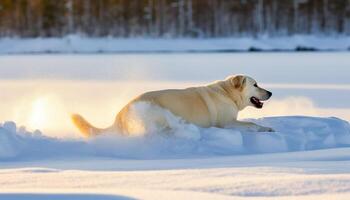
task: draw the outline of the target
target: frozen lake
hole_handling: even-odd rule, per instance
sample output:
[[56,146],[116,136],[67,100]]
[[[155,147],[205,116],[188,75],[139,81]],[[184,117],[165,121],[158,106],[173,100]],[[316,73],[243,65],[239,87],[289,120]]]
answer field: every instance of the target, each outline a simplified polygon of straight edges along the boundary
[[291,115],[334,116],[350,121],[350,52],[313,52],[305,53],[206,53],[180,54],[113,54],[67,55],[61,54],[53,55],[6,55],[0,56],[0,97],[2,101],[0,121],[11,120],[23,125],[30,129],[42,129],[47,135],[75,137],[77,132],[71,124],[68,115],[73,112],[81,113],[98,126],[106,126],[110,124],[121,107],[133,97],[145,91],[172,88],[182,88],[226,78],[228,75],[240,73],[249,75],[257,80],[260,84],[273,92],[273,97],[262,110],[250,108],[241,113],[240,118],[252,118],[268,116]]

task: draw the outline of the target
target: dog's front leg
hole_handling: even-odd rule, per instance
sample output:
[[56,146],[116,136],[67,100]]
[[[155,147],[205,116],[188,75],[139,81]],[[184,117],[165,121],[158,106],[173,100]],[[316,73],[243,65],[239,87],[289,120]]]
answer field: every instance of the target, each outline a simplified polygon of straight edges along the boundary
[[259,132],[274,132],[273,128],[261,126],[256,124],[252,122],[236,121],[234,121],[229,124],[230,125],[225,126],[225,128],[236,128],[244,130],[254,131]]

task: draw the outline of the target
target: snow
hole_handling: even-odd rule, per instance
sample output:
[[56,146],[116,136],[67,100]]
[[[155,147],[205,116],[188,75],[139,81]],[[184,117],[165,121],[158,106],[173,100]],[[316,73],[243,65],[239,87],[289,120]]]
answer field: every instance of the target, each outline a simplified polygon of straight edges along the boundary
[[249,37],[233,38],[203,39],[151,39],[137,38],[131,39],[113,38],[109,37],[105,38],[88,38],[77,35],[71,35],[61,38],[29,38],[25,39],[19,38],[4,38],[0,39],[0,53],[5,54],[30,53],[90,53],[113,52],[204,52],[244,51],[253,50],[257,51],[261,50],[272,51],[290,50],[293,51],[298,49],[315,50],[336,50],[345,51],[349,49],[350,45],[350,37],[346,36],[320,36],[298,35],[287,37],[265,37],[253,38]]
[[[172,130],[169,132],[153,127],[142,134],[129,137],[122,136],[115,133],[107,133],[99,137],[87,140],[75,139],[63,139],[46,137],[38,131],[31,133],[26,131],[24,127],[17,128],[14,122],[5,122],[0,128],[1,143],[0,144],[0,158],[4,160],[20,160],[37,159],[60,157],[87,157],[92,156],[131,159],[129,158],[142,159],[179,158],[186,158],[215,156],[249,154],[270,153],[314,150],[327,148],[344,147],[350,146],[350,126],[348,122],[335,118],[324,118],[293,116],[289,117],[273,117],[250,120],[262,125],[274,128],[277,132],[269,133],[259,133],[233,129],[212,128],[202,128],[191,124],[187,124],[172,114],[168,111],[162,110],[162,112],[167,112],[168,123],[172,126]],[[148,105],[140,105],[144,107]]]
[[[276,117],[253,120],[258,123],[271,126],[276,129],[276,133],[261,133],[215,128],[197,128],[200,132],[200,138],[186,138],[176,135],[166,135],[150,133],[141,136],[127,137],[108,134],[87,140],[61,139],[45,137],[38,130],[34,133],[27,132],[24,127],[18,128],[14,122],[5,122],[0,127],[0,152],[2,163],[0,173],[0,199],[26,199],[30,198],[59,199],[126,199],[131,198],[154,199],[176,199],[181,196],[208,199],[226,199],[231,197],[237,199],[245,197],[258,198],[264,197],[268,199],[280,198],[293,199],[297,194],[300,198],[319,199],[337,198],[344,199],[350,194],[350,156],[350,126],[348,122],[335,118],[324,118],[295,116],[293,117]],[[183,131],[191,134],[194,128],[187,128],[184,124]]]
[[[350,108],[348,103],[350,86],[349,72],[349,52],[261,53],[131,54],[48,55],[0,55],[0,124],[0,199],[231,199],[350,199],[350,141],[349,134]],[[106,127],[111,124],[117,111],[133,97],[145,91],[193,86],[224,78],[233,73],[248,74],[257,79],[260,85],[272,91],[274,96],[259,110],[252,108],[246,109],[240,113],[240,119],[252,121],[261,125],[273,127],[276,133],[257,133],[241,130],[213,128],[204,129],[184,122],[168,113],[168,119],[174,128],[172,132],[164,132],[151,126],[145,134],[132,137],[123,137],[110,133],[91,139],[82,139],[69,120],[69,114],[73,112],[81,113],[93,124],[99,127]]]

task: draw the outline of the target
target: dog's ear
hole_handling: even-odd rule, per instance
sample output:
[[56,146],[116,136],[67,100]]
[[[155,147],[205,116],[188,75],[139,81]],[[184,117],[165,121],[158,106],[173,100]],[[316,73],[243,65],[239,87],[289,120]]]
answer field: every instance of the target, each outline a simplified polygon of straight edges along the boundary
[[246,77],[242,75],[239,75],[235,76],[230,78],[232,79],[230,79],[233,86],[237,89],[242,90],[246,82]]

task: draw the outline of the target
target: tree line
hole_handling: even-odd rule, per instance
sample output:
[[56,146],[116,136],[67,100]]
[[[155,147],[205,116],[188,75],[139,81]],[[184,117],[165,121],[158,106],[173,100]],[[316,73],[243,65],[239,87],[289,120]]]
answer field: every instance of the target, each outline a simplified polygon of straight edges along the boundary
[[91,37],[102,37],[106,36],[121,37],[210,37],[257,36],[265,35],[272,36],[281,36],[299,34],[344,35],[350,35],[350,0],[0,0],[0,37],[59,37],[71,34],[79,34]]

